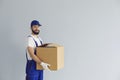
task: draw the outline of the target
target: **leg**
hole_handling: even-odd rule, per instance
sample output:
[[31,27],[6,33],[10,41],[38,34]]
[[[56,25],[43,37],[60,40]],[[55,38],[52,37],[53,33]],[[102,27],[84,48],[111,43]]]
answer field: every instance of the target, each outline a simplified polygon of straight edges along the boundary
[[31,74],[33,75],[26,75],[26,80],[38,80],[38,75],[37,75]]
[[39,70],[39,75],[38,80],[43,80],[43,70]]

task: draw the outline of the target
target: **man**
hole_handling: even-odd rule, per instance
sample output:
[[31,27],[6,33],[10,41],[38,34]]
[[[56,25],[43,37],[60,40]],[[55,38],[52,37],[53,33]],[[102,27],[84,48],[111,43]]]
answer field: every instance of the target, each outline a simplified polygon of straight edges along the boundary
[[40,21],[34,20],[31,22],[31,33],[32,31],[31,35],[28,36],[27,52],[26,55],[27,60],[26,69],[26,80],[43,80],[43,70],[36,70],[36,63],[40,64],[43,68],[45,70],[49,70],[49,68],[47,67],[51,66],[47,63],[44,63],[41,59],[36,56],[36,47],[43,45],[42,44],[42,40],[39,35],[40,29],[41,25],[42,26],[39,22]]

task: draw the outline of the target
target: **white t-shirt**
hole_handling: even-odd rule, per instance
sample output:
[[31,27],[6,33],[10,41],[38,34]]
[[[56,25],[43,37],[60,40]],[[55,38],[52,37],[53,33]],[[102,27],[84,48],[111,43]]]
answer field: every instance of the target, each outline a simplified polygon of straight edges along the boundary
[[[41,38],[39,37],[41,36],[35,37],[33,35],[29,35],[31,36],[27,38],[27,47],[30,46],[28,47],[33,47],[35,50],[36,45],[35,42],[36,41],[38,45],[39,47],[41,45],[41,41],[40,43],[41,40],[43,42]],[[28,50],[27,49],[27,54],[28,60],[32,60],[32,59],[29,54]],[[33,40],[33,38],[34,38],[34,39]],[[35,40],[35,41],[34,41],[34,40]]]

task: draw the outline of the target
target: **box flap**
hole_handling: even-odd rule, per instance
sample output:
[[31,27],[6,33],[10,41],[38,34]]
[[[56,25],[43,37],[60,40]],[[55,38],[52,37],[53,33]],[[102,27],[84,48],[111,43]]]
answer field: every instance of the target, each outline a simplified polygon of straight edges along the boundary
[[50,43],[45,47],[61,47],[61,45],[54,43]]
[[49,48],[54,47],[52,48],[59,47],[64,47],[60,45],[55,43],[47,43],[43,44],[40,46],[37,47],[44,47]]

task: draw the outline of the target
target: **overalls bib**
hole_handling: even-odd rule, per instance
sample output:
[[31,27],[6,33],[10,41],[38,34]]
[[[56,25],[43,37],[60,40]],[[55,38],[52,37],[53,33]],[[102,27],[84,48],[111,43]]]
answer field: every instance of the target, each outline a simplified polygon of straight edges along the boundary
[[[26,57],[27,61],[26,66],[26,80],[43,80],[43,70],[36,70],[36,62],[32,59],[33,60],[28,60],[27,54],[26,52]],[[32,37],[36,45],[37,48],[38,46],[38,44],[32,36],[28,36],[28,37]],[[36,56],[36,49],[35,47],[34,53]],[[39,38],[41,45],[42,43],[42,42]]]

